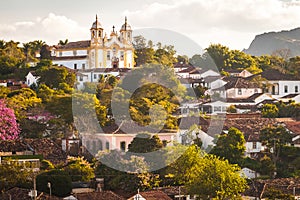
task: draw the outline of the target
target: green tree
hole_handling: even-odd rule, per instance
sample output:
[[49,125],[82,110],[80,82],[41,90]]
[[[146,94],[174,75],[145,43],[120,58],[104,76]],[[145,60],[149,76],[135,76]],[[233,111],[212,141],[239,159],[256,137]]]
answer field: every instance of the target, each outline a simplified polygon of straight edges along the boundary
[[262,129],[260,133],[260,138],[264,145],[266,145],[270,151],[272,155],[272,160],[276,168],[277,162],[280,156],[281,150],[286,144],[291,143],[292,137],[292,135],[282,126],[278,126],[276,127],[267,127]]
[[23,89],[12,91],[12,92],[8,94],[7,103],[8,107],[12,108],[13,109],[18,120],[19,120],[23,119],[27,117],[26,112],[28,109],[40,106],[41,104],[41,99],[37,97],[36,92],[28,88],[21,88]]
[[94,179],[94,171],[90,164],[91,163],[89,163],[81,157],[69,157],[68,160],[68,162],[64,170],[70,175],[73,182],[80,181],[90,181],[93,177]]
[[26,186],[31,172],[23,169],[23,166],[22,166],[16,162],[15,162],[11,160],[2,160],[1,164],[0,165],[0,191],[2,192],[7,189],[9,189],[13,187],[22,187]]
[[222,158],[228,159],[230,163],[239,164],[241,163],[244,156],[244,153],[246,149],[245,145],[245,141],[243,133],[239,130],[237,128],[231,127],[228,132],[227,134],[223,134],[219,136],[215,146],[212,150],[211,153],[221,157]]
[[189,147],[183,155],[171,165],[170,170],[171,174],[173,174],[175,179],[180,183],[185,185],[188,190],[190,194],[197,194],[200,198],[205,199],[209,199],[213,198],[218,199],[234,199],[240,197],[240,193],[246,189],[247,185],[245,178],[241,177],[240,172],[239,174],[240,168],[236,165],[230,164],[227,160],[223,160],[213,155],[207,155],[203,154],[200,149],[194,145]]
[[275,166],[273,162],[270,157],[269,157],[265,155],[264,157],[260,159],[261,167],[261,168],[257,170],[263,175],[268,175],[269,177],[273,177],[275,170]]
[[71,178],[68,174],[68,173],[62,170],[59,170],[55,169],[53,170],[47,171],[40,174],[36,177],[37,190],[42,192],[49,193],[48,183],[52,184],[51,185],[52,194],[59,197],[64,197],[70,195],[72,190],[72,185]]
[[154,57],[155,51],[153,48],[153,43],[151,46],[151,44],[147,46],[146,41],[146,40],[143,36],[139,35],[134,37],[133,44],[135,51],[135,60],[136,66],[139,66],[148,63],[153,63],[154,61]]
[[237,110],[235,106],[234,105],[230,105],[227,109],[227,112],[232,113],[237,113]]
[[264,104],[261,110],[262,116],[268,118],[276,118],[278,115],[279,110],[278,109],[276,105],[274,104]]
[[21,67],[25,60],[25,56],[21,48],[19,47],[18,46],[19,43],[18,42],[10,41],[8,42],[4,42],[4,44],[3,48],[0,48],[0,67],[1,75],[6,75],[12,73],[17,68]]
[[263,196],[263,197],[268,199],[269,200],[274,200],[278,199],[285,200],[294,200],[295,198],[294,196],[290,194],[286,194],[282,191],[272,187],[269,188],[268,187]]
[[37,70],[37,72],[40,76],[39,83],[43,83],[49,87],[53,89],[55,88],[57,89],[61,83],[65,83],[69,85],[71,87],[73,87],[75,82],[75,74],[68,71],[69,70],[63,67],[51,66],[47,66],[49,67],[42,67],[41,69]]
[[230,62],[232,59],[232,55],[229,48],[220,44],[212,44],[207,48],[205,49],[209,55],[213,60],[215,63],[215,64],[219,70],[220,70],[232,67],[231,66]]
[[[132,155],[123,155],[118,151],[111,151],[111,152],[100,155],[100,161],[97,165],[95,171],[96,176],[100,177],[104,177],[106,188],[114,190],[119,189],[129,192],[134,192],[138,188],[142,190],[151,189],[159,186],[159,175],[147,172],[149,168],[148,164],[145,161],[143,157]],[[111,168],[107,166],[114,166],[114,169]]]
[[146,133],[141,133],[136,135],[131,143],[129,144],[128,149],[129,152],[140,153],[146,153],[156,151],[162,148],[163,148],[163,143],[158,136],[159,135],[153,135],[151,138],[151,135]]

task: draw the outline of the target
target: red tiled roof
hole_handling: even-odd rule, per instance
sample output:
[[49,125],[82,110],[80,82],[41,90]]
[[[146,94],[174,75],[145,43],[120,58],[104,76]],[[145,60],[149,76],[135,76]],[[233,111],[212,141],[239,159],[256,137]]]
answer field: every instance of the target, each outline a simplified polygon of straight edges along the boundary
[[74,42],[70,42],[65,45],[55,45],[54,47],[57,49],[74,49],[85,48],[89,47],[91,42],[90,40],[85,40],[87,41],[80,41]]
[[88,57],[86,56],[63,56],[61,57],[51,57],[52,60],[78,60],[85,59]]
[[284,74],[278,71],[279,70],[269,69],[271,70],[266,70],[261,73],[261,76],[266,79],[269,80],[296,80],[300,81],[298,80],[300,79],[295,76],[288,74]]
[[77,199],[80,200],[124,200],[126,199],[118,195],[111,191],[104,191],[102,192],[96,192],[84,193],[80,193],[76,195]]
[[[147,200],[172,200],[168,195],[161,191],[155,190],[157,191],[152,191],[142,192],[138,193]],[[128,199],[131,200],[134,198],[132,197],[130,198]]]

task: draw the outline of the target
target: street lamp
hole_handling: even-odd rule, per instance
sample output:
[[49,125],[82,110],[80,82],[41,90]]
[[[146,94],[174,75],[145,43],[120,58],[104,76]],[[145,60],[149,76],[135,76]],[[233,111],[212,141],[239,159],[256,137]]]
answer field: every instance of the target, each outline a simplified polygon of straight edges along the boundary
[[50,191],[50,200],[51,198],[51,192],[52,194],[51,187],[51,183],[49,182],[48,181],[47,185]]

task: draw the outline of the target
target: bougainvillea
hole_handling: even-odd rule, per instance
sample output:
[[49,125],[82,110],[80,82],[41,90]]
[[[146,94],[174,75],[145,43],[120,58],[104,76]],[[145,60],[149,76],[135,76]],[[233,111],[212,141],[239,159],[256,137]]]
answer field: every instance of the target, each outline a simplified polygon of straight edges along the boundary
[[17,123],[15,115],[13,109],[6,107],[6,105],[3,100],[0,100],[0,140],[12,140],[18,138],[20,131],[18,123]]

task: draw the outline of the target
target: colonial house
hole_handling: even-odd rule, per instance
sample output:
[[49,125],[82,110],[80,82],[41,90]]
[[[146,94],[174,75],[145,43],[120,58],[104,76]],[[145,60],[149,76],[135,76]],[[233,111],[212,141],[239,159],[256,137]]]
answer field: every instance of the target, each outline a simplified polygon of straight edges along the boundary
[[210,91],[210,89],[214,89],[219,88],[223,86],[227,83],[226,81],[222,80],[220,76],[206,76],[204,79],[204,84],[203,86],[209,89]]
[[265,70],[260,74],[263,79],[264,77],[267,81],[268,88],[266,88],[266,93],[271,94],[274,98],[278,98],[283,97],[290,94],[300,94],[300,80],[294,76],[288,74],[284,74],[276,70]]
[[290,94],[279,98],[278,100],[282,101],[283,102],[287,102],[294,101],[296,103],[300,103],[300,93],[296,94]]
[[253,158],[257,156],[257,154],[261,152],[265,149],[260,140],[260,138],[259,133],[251,133],[251,135],[250,133],[246,139],[245,137],[246,141],[246,150],[245,154],[248,158],[249,157]]
[[192,65],[181,62],[176,62],[178,63],[174,63],[173,68],[174,68],[174,72],[177,73],[180,71],[181,71],[190,67],[192,67]]
[[51,57],[54,64],[65,66],[71,69],[78,70],[92,69],[99,68],[130,68],[134,67],[134,51],[132,43],[132,31],[131,27],[128,23],[125,17],[125,22],[120,29],[119,33],[116,31],[114,26],[109,38],[106,33],[104,35],[104,30],[96,15],[96,20],[92,25],[90,31],[91,39],[89,40],[73,42],[70,42],[64,45],[55,45],[51,47]]
[[219,88],[215,89],[212,90],[213,94],[217,93],[221,98],[236,98],[238,99],[247,98],[257,93],[262,93],[262,90],[259,85],[255,82],[248,80],[244,78],[237,77],[233,77],[227,80],[229,81],[223,86]]
[[229,75],[229,76],[240,77],[244,77],[244,78],[252,76],[253,74],[248,71],[249,70],[243,69],[228,69],[223,71],[227,72]]
[[26,76],[26,83],[29,87],[30,86],[34,84],[36,85],[38,84],[38,80],[40,77],[34,72],[36,71],[30,71]]
[[91,69],[81,70],[76,73],[77,85],[76,84],[77,89],[83,89],[84,87],[84,83],[87,82],[97,83],[100,77],[102,76],[107,77],[105,76],[111,75],[116,77],[120,77],[130,70],[129,68],[97,68],[95,69]]

